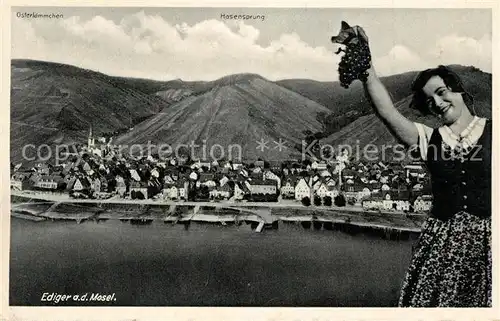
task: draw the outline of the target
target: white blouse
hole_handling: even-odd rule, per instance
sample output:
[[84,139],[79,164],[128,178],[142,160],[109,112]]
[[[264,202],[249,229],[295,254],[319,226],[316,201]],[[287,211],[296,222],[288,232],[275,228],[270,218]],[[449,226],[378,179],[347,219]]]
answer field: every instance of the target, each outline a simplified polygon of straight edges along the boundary
[[[484,130],[486,122],[486,118],[481,118],[474,115],[474,118],[468,126],[457,136],[448,126],[444,125],[438,128],[439,133],[441,136],[444,144],[448,145],[452,150],[460,146],[463,149],[467,149],[475,145],[481,136]],[[420,157],[425,161],[427,158],[428,145],[434,129],[421,123],[415,122],[414,123],[418,131],[419,138],[418,139],[418,145],[420,153]]]

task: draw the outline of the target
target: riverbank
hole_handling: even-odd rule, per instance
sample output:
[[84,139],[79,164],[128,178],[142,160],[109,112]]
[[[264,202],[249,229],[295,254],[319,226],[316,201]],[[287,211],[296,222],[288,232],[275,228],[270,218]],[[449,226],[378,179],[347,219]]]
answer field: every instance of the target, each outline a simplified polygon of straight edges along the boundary
[[[405,215],[405,212],[393,210],[389,211],[381,210],[366,210],[359,206],[355,206],[347,205],[342,207],[338,207],[334,205],[330,206],[314,206],[316,205],[305,206],[298,202],[293,200],[281,200],[278,202],[258,202],[236,201],[230,201],[226,200],[213,202],[172,201],[174,200],[153,199],[135,200],[116,197],[101,200],[95,199],[75,199],[66,194],[58,193],[47,193],[36,191],[11,191],[11,196],[16,196],[24,199],[29,198],[41,200],[59,202],[84,203],[119,204],[148,205],[165,205],[170,206],[174,205],[191,206],[210,206],[229,207],[233,206],[242,207],[254,207],[277,208],[315,210],[327,210],[357,213],[378,213],[390,215]],[[425,215],[414,213],[410,215]]]
[[419,214],[407,214],[395,212],[386,212],[364,211],[358,208],[345,208],[318,206],[307,207],[296,204],[266,203],[241,203],[227,202],[223,203],[201,202],[161,202],[150,200],[141,201],[116,199],[100,200],[93,200],[65,199],[57,195],[35,195],[16,192],[11,194],[11,212],[18,217],[30,216],[37,220],[71,220],[79,223],[89,220],[97,221],[115,219],[132,223],[147,224],[152,221],[160,221],[173,224],[183,224],[187,227],[190,222],[200,222],[226,225],[247,222],[252,224],[258,232],[268,228],[277,229],[280,222],[303,224],[303,228],[326,229],[337,229],[341,226],[346,229],[371,230],[379,230],[383,233],[419,233],[427,216]]

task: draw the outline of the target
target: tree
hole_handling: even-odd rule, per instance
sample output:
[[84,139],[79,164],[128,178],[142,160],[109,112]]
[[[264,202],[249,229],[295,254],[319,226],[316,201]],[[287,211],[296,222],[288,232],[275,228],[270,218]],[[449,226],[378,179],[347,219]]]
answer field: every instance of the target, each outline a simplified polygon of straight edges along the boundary
[[321,197],[320,197],[317,195],[315,195],[314,198],[314,205],[319,206],[322,204]]
[[336,196],[334,200],[334,204],[339,207],[342,207],[346,205],[346,200],[343,194],[340,194]]
[[325,196],[323,199],[323,204],[326,206],[331,206],[332,204],[332,198],[329,196]]
[[202,200],[208,200],[210,197],[210,192],[207,186],[202,186],[198,191],[198,198]]
[[309,206],[311,205],[311,201],[309,197],[305,196],[307,197],[303,197],[301,201],[304,206]]

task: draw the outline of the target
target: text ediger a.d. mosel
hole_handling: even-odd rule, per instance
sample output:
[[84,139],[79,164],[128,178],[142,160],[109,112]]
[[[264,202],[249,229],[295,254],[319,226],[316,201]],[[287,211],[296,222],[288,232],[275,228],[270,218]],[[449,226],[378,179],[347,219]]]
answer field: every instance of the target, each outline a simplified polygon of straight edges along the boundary
[[47,293],[43,293],[41,299],[42,302],[51,302],[55,303],[64,302],[111,302],[116,301],[115,293],[108,294],[98,293],[93,293],[71,294]]

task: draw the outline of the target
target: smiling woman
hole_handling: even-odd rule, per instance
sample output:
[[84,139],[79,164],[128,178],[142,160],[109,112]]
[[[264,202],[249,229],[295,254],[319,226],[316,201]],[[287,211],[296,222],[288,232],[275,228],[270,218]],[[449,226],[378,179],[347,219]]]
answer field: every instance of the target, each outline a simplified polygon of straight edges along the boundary
[[[442,126],[435,129],[408,119],[396,109],[385,87],[378,78],[372,65],[369,69],[367,79],[363,79],[365,91],[376,113],[398,140],[411,149],[419,152],[421,158],[426,164],[431,176],[433,202],[430,215],[423,229],[400,293],[399,306],[404,307],[491,307],[492,278],[491,239],[491,121],[475,116],[472,97],[466,92],[458,75],[445,66],[425,70],[418,74],[412,86],[413,96],[412,105],[424,113],[434,115],[442,121]],[[368,43],[368,38],[361,27],[357,25],[354,29],[360,39]]]

